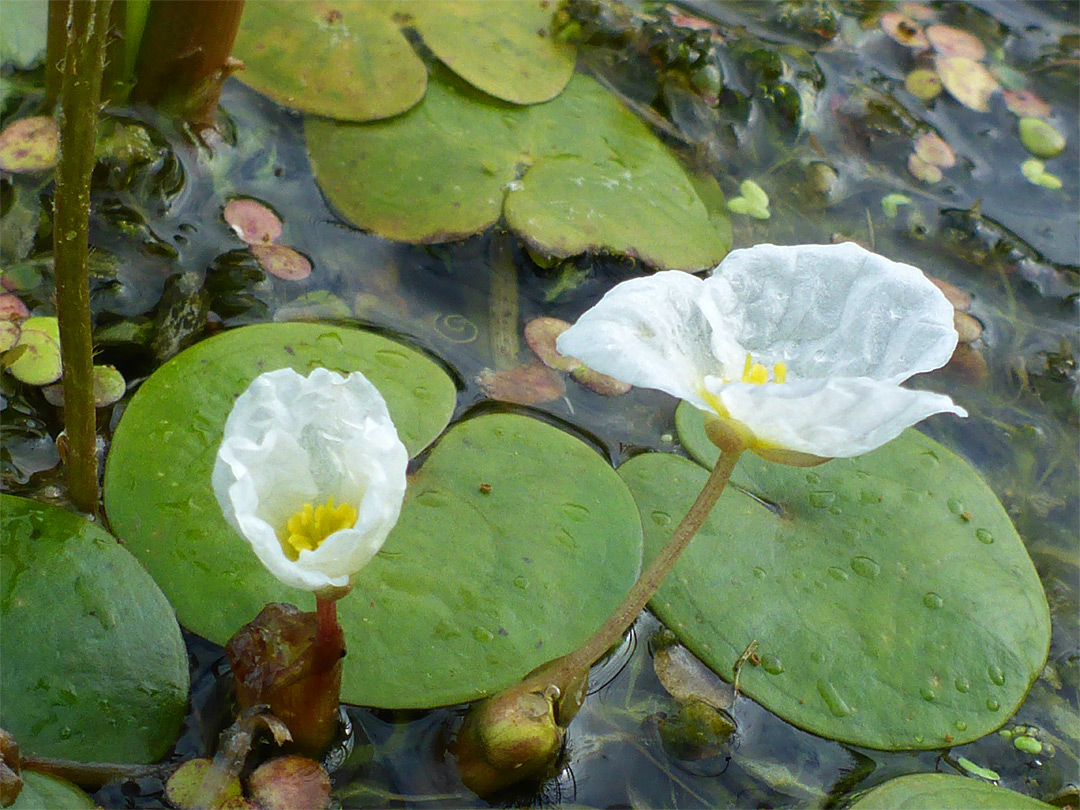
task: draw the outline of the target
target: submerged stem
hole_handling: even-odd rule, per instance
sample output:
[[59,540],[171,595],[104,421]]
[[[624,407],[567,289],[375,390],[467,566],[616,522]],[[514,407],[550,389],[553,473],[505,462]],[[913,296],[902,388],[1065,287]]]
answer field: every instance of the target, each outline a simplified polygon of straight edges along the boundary
[[552,683],[564,691],[575,676],[586,670],[619,640],[639,615],[703,523],[723,491],[744,448],[743,444],[732,436],[722,449],[722,453],[700,493],[668,541],[653,558],[618,608],[592,636],[580,648],[527,676],[519,687],[523,691],[545,688]]
[[56,175],[54,241],[56,304],[60,333],[67,442],[67,476],[70,499],[83,513],[98,513],[98,492],[96,448],[96,421],[92,377],[93,358],[87,265],[91,175],[95,164],[94,152],[110,0],[74,1],[68,5],[67,38],[61,87],[60,152]]

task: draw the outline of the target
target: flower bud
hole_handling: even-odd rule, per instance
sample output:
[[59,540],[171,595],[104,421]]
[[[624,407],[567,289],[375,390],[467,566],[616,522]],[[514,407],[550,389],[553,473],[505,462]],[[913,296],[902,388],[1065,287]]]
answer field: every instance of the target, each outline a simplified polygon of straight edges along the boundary
[[513,689],[475,703],[469,710],[451,749],[457,758],[459,774],[464,784],[480,796],[487,796],[518,782],[541,777],[556,761],[563,744],[565,733],[556,721],[553,697],[548,694]]

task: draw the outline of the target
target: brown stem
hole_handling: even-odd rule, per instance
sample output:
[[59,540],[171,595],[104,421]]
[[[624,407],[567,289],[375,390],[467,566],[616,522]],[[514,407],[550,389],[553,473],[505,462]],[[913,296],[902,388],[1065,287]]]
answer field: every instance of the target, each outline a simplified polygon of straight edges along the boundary
[[494,368],[498,371],[506,371],[516,366],[519,349],[518,336],[519,306],[518,278],[509,233],[495,233],[492,237],[490,261],[492,275],[489,296],[489,330]]
[[592,636],[577,650],[543,667],[525,678],[518,688],[522,691],[542,690],[552,683],[564,691],[575,676],[586,670],[606,653],[623,635],[641,612],[703,523],[722,493],[745,446],[732,436],[722,448],[722,453],[704,486],[687,513],[667,542],[653,558],[618,608]]
[[71,782],[88,791],[96,791],[109,782],[150,777],[165,778],[176,766],[168,765],[138,765],[107,763],[90,763],[61,759],[28,756],[20,758],[20,764],[22,769],[49,775]]
[[67,442],[67,474],[70,499],[80,511],[96,515],[98,510],[98,491],[96,445],[96,422],[92,378],[93,358],[87,265],[91,175],[95,164],[94,151],[103,66],[104,44],[111,0],[74,0],[70,3],[61,93],[59,162],[57,167],[53,226],[57,317],[60,331]]
[[336,599],[326,599],[316,596],[317,630],[317,644],[324,645],[331,643],[337,645],[341,631],[337,620]]
[[230,57],[243,10],[244,0],[200,0],[196,2],[167,1],[152,3],[140,47],[136,70],[136,84],[131,96],[132,101],[173,107],[197,127],[212,127],[223,80],[237,67]]

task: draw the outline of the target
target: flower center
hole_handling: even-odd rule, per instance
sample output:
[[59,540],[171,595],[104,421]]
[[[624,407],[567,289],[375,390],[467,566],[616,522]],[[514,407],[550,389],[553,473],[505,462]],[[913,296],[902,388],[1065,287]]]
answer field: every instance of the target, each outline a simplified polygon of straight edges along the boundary
[[281,541],[285,555],[292,561],[297,561],[301,550],[315,551],[326,537],[342,529],[352,528],[356,522],[359,512],[351,504],[345,503],[335,507],[331,495],[326,504],[315,507],[308,502],[288,519]]
[[[764,365],[752,361],[751,353],[747,353],[743,369],[742,382],[760,385],[769,382],[769,373]],[[787,368],[785,363],[781,362],[773,366],[773,383],[784,383],[786,379]]]

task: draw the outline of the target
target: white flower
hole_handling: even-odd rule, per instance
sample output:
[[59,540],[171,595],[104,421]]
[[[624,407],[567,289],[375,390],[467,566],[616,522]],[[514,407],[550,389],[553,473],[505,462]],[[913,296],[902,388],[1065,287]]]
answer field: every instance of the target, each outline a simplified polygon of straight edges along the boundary
[[619,284],[557,339],[558,350],[594,369],[634,385],[663,390],[729,422],[750,449],[767,458],[793,463],[863,454],[882,445],[919,420],[940,412],[968,415],[945,395],[902,388],[900,384],[915,374],[936,369],[948,361],[957,343],[952,306],[919,269],[875,255],[852,243],[783,247],[765,244],[731,252],[705,280],[680,272],[663,272]]
[[251,545],[259,559],[284,584],[311,592],[346,586],[351,576],[373,557],[398,519],[406,486],[407,451],[399,439],[380,392],[358,371],[345,377],[326,369],[316,369],[306,378],[291,369],[285,368],[259,375],[236,401],[227,420],[212,479],[213,488],[227,520]]

